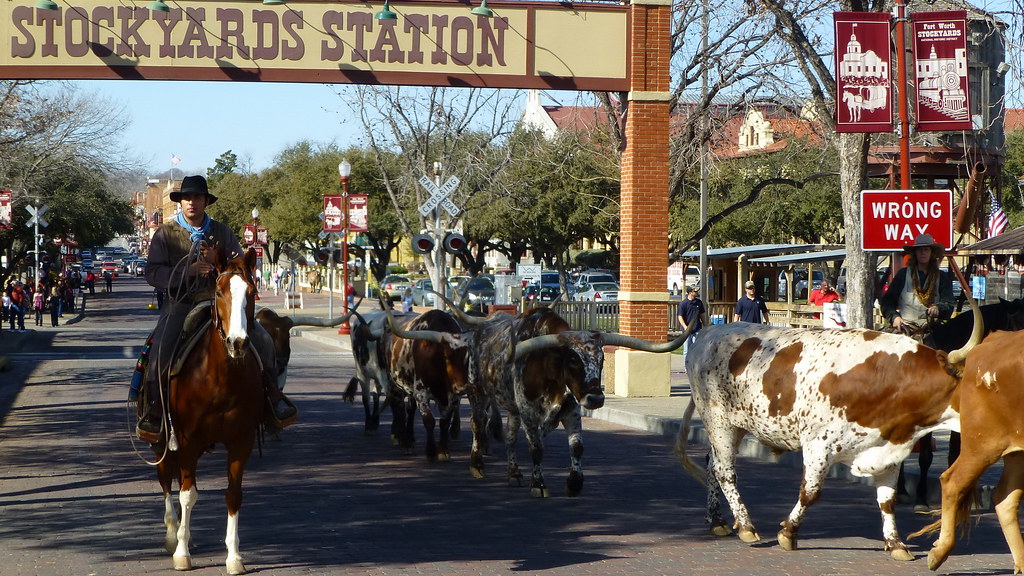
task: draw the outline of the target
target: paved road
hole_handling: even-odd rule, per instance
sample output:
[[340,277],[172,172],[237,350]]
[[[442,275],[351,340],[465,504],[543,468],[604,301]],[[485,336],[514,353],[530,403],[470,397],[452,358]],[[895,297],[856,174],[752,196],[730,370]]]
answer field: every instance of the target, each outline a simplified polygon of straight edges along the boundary
[[[363,436],[361,406],[343,403],[340,392],[352,373],[351,359],[336,349],[300,338],[295,343],[288,392],[300,409],[300,420],[279,438],[268,438],[261,455],[249,461],[240,530],[243,555],[251,571],[276,575],[468,575],[530,572],[547,575],[806,575],[927,574],[925,562],[896,563],[880,550],[879,521],[872,489],[833,480],[805,523],[801,550],[786,553],[772,540],[776,527],[794,501],[799,484],[798,470],[747,461],[740,463],[740,481],[766,542],[753,546],[708,536],[703,521],[703,490],[682,471],[668,438],[593,419],[586,420],[585,489],[579,499],[562,496],[567,460],[564,432],[554,431],[548,439],[545,460],[553,496],[545,500],[530,499],[527,487],[508,487],[503,479],[502,448],[496,446],[485,480],[473,480],[468,471],[468,438],[458,441],[451,462],[431,464],[418,452],[408,457],[393,448],[386,434]],[[133,449],[126,401],[127,383],[141,339],[155,323],[155,313],[146,309],[149,294],[141,280],[122,279],[113,294],[95,297],[83,322],[55,329],[45,328],[16,340],[4,333],[13,369],[0,374],[0,405],[5,411],[0,437],[0,574],[7,576],[166,574],[172,567],[162,547],[162,504],[154,472]],[[224,574],[223,451],[215,451],[200,462],[199,497],[193,527],[196,574]],[[994,518],[989,513],[943,569],[943,573],[980,574],[1008,573],[1013,565]],[[902,511],[899,517],[904,533],[920,527],[925,519]],[[913,542],[920,556],[928,546],[925,540]]]

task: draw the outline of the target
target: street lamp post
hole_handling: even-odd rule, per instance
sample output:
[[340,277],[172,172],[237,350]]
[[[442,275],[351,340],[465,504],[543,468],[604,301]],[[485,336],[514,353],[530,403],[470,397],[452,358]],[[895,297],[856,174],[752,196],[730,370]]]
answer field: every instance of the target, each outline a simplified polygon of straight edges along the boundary
[[[260,214],[258,208],[254,207],[251,212],[252,220],[253,220],[252,227],[253,240],[249,247],[253,247],[254,248],[259,245],[258,224],[258,218]],[[259,286],[262,275],[260,268],[262,261],[262,257],[257,260],[257,268],[254,272],[256,278],[257,286]]]
[[[342,160],[338,166],[342,188],[342,208],[343,226],[342,249],[342,259],[343,273],[342,277],[343,289],[343,313],[348,314],[348,287],[349,283],[348,276],[348,242],[349,220],[348,197],[348,183],[351,172],[351,164],[346,160]],[[339,327],[338,333],[344,335],[350,334],[350,326],[346,320]]]

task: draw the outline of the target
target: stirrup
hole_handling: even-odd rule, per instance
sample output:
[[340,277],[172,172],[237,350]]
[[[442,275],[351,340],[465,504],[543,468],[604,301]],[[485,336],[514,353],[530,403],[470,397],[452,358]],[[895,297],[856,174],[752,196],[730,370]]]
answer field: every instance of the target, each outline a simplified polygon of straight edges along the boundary
[[267,415],[265,419],[265,426],[269,432],[276,433],[289,426],[294,423],[298,415],[298,411],[294,404],[286,397],[282,393],[281,401],[295,410],[294,414],[282,420],[277,417],[274,407],[276,403],[267,398],[267,402],[268,406]]
[[161,419],[160,430],[156,432],[143,429],[139,424],[137,424],[136,433],[137,437],[142,441],[152,445],[160,443],[163,439],[164,426],[163,419]]

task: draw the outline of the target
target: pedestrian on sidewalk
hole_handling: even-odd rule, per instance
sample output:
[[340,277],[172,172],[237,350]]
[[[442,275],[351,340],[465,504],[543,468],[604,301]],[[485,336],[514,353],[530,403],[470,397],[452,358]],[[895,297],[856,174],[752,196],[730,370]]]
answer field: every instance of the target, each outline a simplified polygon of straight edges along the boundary
[[753,281],[747,280],[744,285],[745,291],[745,295],[738,300],[734,312],[734,322],[741,321],[758,324],[769,324],[769,313],[764,300],[761,296],[756,293],[756,286]]
[[53,327],[57,327],[61,301],[62,300],[58,286],[54,285],[51,289],[48,302],[50,312],[51,326]]
[[23,332],[25,329],[24,320],[25,308],[28,304],[24,290],[23,283],[19,281],[15,283],[10,296],[10,310],[9,314],[10,330],[15,331],[15,323],[17,320],[18,330]]
[[411,288],[406,288],[402,298],[402,313],[411,313],[413,310],[413,300]]
[[43,313],[45,306],[45,288],[41,283],[33,295],[33,306],[36,326],[43,326]]
[[683,344],[683,352],[684,366],[689,346],[695,341],[697,334],[708,321],[705,305],[697,296],[698,292],[696,286],[688,286],[686,290],[686,297],[682,300],[678,306],[678,318],[684,332],[693,324],[693,329],[690,335]]

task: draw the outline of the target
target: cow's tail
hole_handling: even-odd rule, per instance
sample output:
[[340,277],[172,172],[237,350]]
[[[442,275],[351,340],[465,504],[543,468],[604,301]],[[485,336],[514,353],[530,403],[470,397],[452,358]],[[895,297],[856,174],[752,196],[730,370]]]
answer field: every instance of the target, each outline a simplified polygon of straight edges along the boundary
[[350,403],[354,403],[355,393],[357,388],[360,384],[360,380],[356,377],[352,377],[343,394],[342,400]]
[[682,423],[676,439],[675,451],[686,471],[703,485],[708,487],[707,471],[696,463],[689,455],[687,450],[690,427],[691,420],[696,407],[693,397],[691,396],[690,401],[684,413]]
[[[978,505],[978,483],[976,480],[969,488],[967,492],[968,496],[963,498],[955,512],[955,519],[954,523],[958,533],[958,537],[963,538],[969,536],[972,527],[971,516],[972,509]],[[939,532],[941,527],[941,518],[934,522],[911,534],[907,537],[910,539]]]

